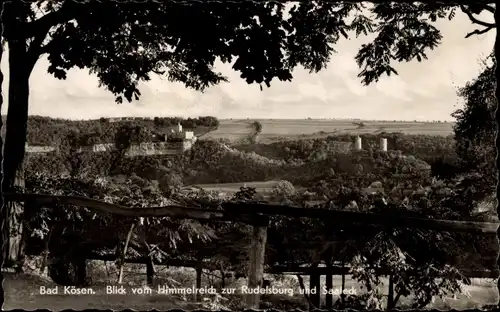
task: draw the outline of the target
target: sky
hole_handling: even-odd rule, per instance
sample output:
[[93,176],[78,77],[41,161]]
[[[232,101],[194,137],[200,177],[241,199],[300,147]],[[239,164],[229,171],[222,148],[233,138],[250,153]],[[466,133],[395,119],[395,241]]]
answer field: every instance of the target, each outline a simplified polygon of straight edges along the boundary
[[[86,70],[71,69],[66,80],[58,80],[47,73],[48,63],[45,57],[40,58],[30,77],[30,101],[29,114],[72,119],[93,119],[105,117],[133,116],[137,117],[170,116],[192,117],[203,116],[214,116],[221,119],[230,118],[264,118],[281,119],[326,118],[355,118],[375,120],[454,120],[450,115],[454,110],[463,106],[463,102],[456,94],[457,88],[478,75],[481,70],[480,60],[487,56],[493,49],[496,33],[495,29],[483,35],[464,38],[466,34],[478,28],[462,13],[458,11],[455,19],[438,21],[435,26],[442,31],[442,43],[434,50],[427,53],[428,59],[421,62],[400,63],[394,64],[399,76],[384,77],[377,83],[364,87],[357,75],[360,71],[354,59],[359,48],[371,38],[365,37],[340,40],[334,47],[337,51],[326,68],[316,74],[311,74],[302,68],[295,69],[292,82],[273,81],[270,88],[263,86],[263,91],[257,84],[249,85],[239,77],[239,73],[232,70],[230,64],[217,63],[216,68],[229,78],[229,82],[211,87],[203,93],[186,88],[180,83],[172,83],[159,76],[153,76],[151,81],[140,84],[141,99],[132,103],[116,104],[113,95],[105,89],[98,87],[98,79]],[[8,52],[1,61],[1,68],[5,75],[3,90],[8,90]],[[485,14],[485,21],[490,21],[494,18]],[[5,104],[1,114],[6,112]],[[6,105],[8,100],[4,91]]]

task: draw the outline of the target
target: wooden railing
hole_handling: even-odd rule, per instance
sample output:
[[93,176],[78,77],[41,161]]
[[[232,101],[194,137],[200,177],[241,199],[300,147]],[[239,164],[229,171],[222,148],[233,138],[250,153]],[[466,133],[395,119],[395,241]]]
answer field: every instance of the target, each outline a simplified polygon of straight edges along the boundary
[[[3,193],[6,200],[23,202],[28,201],[44,204],[58,204],[80,206],[86,207],[96,212],[113,214],[132,217],[157,217],[166,216],[174,218],[233,221],[242,222],[253,225],[252,242],[249,254],[248,288],[254,288],[260,286],[264,272],[264,256],[267,237],[267,229],[269,222],[269,217],[278,215],[292,217],[320,218],[329,222],[339,228],[346,227],[351,227],[355,224],[360,225],[377,225],[392,228],[405,227],[427,229],[443,231],[473,233],[484,235],[495,235],[500,223],[442,220],[398,216],[394,215],[331,210],[315,208],[303,208],[264,204],[237,202],[230,202],[223,204],[220,210],[173,206],[138,208],[133,208],[77,196],[60,196],[35,194]],[[247,308],[259,309],[260,294],[249,294],[247,298]]]
[[[296,265],[270,265],[263,270],[269,274],[310,275],[347,275],[352,274],[351,268],[348,266],[342,266],[337,264],[336,265],[316,267]],[[463,277],[472,278],[499,278],[499,269],[484,270],[480,270],[461,268],[458,270]],[[155,259],[153,261],[154,265],[192,268],[200,267],[200,262],[196,260],[184,259],[166,259],[162,261]],[[91,253],[88,257],[88,259],[103,261],[109,261],[114,262],[119,258],[114,254],[107,254]],[[211,271],[216,271],[220,270],[220,265],[209,261],[201,261],[201,268]],[[150,257],[125,258],[125,263],[146,264],[150,261]],[[380,275],[388,275],[390,272],[375,268],[375,270]],[[226,271],[231,271],[229,267]]]

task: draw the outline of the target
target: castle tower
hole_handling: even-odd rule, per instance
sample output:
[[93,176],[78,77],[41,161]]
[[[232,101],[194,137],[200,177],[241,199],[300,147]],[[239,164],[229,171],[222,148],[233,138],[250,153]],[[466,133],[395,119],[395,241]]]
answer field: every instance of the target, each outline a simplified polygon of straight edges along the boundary
[[387,138],[381,138],[380,141],[380,150],[383,152],[387,152]]
[[356,151],[360,151],[362,148],[362,140],[360,136],[357,136],[355,140],[355,144],[354,148]]

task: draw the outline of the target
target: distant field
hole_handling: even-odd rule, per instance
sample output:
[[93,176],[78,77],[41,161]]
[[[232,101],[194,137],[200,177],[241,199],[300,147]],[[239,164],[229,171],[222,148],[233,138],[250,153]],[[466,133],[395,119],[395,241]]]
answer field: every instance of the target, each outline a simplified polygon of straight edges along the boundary
[[221,120],[217,130],[212,131],[201,137],[203,139],[218,139],[222,138],[231,140],[233,142],[239,141],[245,139],[254,132],[254,127],[251,125],[254,120]]
[[[382,132],[401,132],[407,134],[421,134],[441,136],[445,136],[453,134],[453,123],[399,122],[365,121],[333,120],[276,120],[266,119],[264,120],[258,120],[262,125],[262,132],[259,136],[259,142],[264,143],[270,143],[278,139],[288,138],[289,139],[312,138],[318,138],[336,134],[374,134]],[[220,138],[228,139],[233,142],[236,142],[246,138],[253,133],[254,129],[252,124],[256,119],[240,120],[220,120],[220,124],[217,130],[206,134],[203,138],[219,139]],[[364,123],[362,128],[356,124],[360,122]]]

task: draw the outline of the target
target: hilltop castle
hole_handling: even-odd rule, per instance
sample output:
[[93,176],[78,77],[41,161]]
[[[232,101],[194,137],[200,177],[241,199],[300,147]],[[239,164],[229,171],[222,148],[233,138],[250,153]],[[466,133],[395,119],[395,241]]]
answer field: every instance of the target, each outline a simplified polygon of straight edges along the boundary
[[[193,131],[184,131],[182,126],[179,122],[177,125],[171,128],[169,133],[158,134],[154,135],[151,142],[143,142],[131,145],[126,155],[131,157],[135,156],[158,155],[175,155],[180,154],[190,149],[196,141],[197,139]],[[110,151],[115,149],[115,143],[103,143],[101,144],[93,144],[95,145],[81,147],[78,151],[91,151],[95,153]],[[30,146],[26,143],[26,153],[48,153],[56,151],[56,147],[52,146]],[[124,121],[122,119],[117,121]]]

